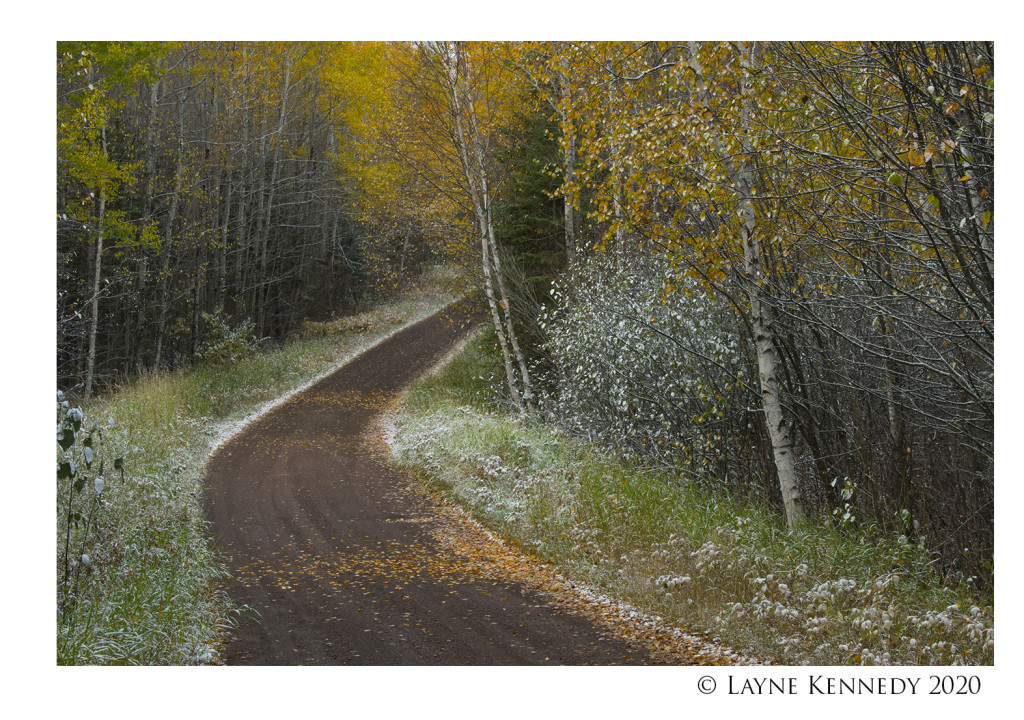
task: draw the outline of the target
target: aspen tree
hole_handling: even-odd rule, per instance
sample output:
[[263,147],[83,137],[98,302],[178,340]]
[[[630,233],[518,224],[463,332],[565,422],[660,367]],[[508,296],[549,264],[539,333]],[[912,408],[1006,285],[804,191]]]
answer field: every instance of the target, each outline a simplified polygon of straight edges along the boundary
[[[534,394],[529,371],[512,323],[511,307],[494,232],[491,194],[488,183],[487,158],[476,108],[478,102],[472,85],[473,59],[462,43],[441,43],[436,57],[445,69],[457,148],[470,193],[481,236],[481,251],[486,290],[493,319],[502,349],[510,389],[517,407],[522,402],[530,412],[534,409]],[[506,343],[511,347],[523,384],[523,395],[520,401]],[[496,301],[493,284],[498,286],[500,300]],[[504,329],[499,317],[504,314]]]
[[503,123],[514,122],[519,86],[510,70],[502,66],[494,48],[481,44],[439,42],[388,46],[393,94],[380,102],[383,107],[375,113],[378,122],[367,132],[364,146],[374,142],[388,157],[364,167],[365,194],[372,187],[382,209],[405,207],[411,194],[429,223],[436,223],[447,250],[458,255],[470,250],[463,218],[472,218],[471,236],[481,280],[502,357],[510,395],[515,407],[532,411],[535,401],[531,374],[517,336],[511,313],[511,302],[494,227],[493,210],[496,136]]
[[177,217],[183,186],[185,170],[185,103],[187,96],[187,91],[183,89],[176,92],[178,119],[177,147],[174,186],[170,199],[168,214],[165,220],[163,241],[160,250],[161,255],[159,272],[160,290],[159,295],[160,301],[155,350],[154,369],[161,369],[162,358],[170,299],[170,262],[173,250],[174,225]]
[[[769,307],[764,300],[765,285],[761,261],[762,253],[754,204],[754,149],[751,142],[750,94],[747,88],[747,82],[755,54],[756,44],[738,43],[735,51],[738,57],[739,75],[738,90],[739,116],[733,118],[739,140],[738,153],[727,147],[713,126],[709,131],[718,157],[724,168],[737,202],[743,257],[743,270],[757,356],[765,421],[771,442],[788,525],[794,527],[805,519],[799,478],[794,453],[794,443],[791,420],[787,417],[782,405],[778,345]],[[704,72],[700,50],[696,43],[690,42],[687,61],[698,85],[697,96],[701,105],[708,106],[710,83]]]
[[[96,241],[91,305],[91,321],[88,339],[88,349],[84,385],[84,396],[87,401],[91,396],[96,354],[96,337],[99,318],[99,303],[102,260],[104,246],[105,224],[105,214],[107,195],[106,181],[98,186],[99,200],[96,229]],[[102,153],[103,160],[107,160],[106,133],[106,128],[104,124],[100,129]]]
[[[185,361],[201,348],[206,330],[204,315],[222,308],[231,323],[253,316],[269,334],[279,334],[307,314],[327,314],[332,292],[318,290],[359,272],[357,265],[314,262],[324,236],[332,246],[355,243],[355,232],[341,232],[339,220],[349,209],[343,186],[348,182],[335,163],[330,144],[347,145],[350,116],[332,109],[349,101],[358,88],[332,88],[329,96],[321,80],[326,63],[347,52],[348,45],[270,44],[226,43],[59,43],[58,102],[58,314],[62,318],[58,340],[58,377],[66,389],[90,376],[90,393],[95,393],[98,376]],[[100,261],[100,294],[93,303],[97,255]],[[99,109],[106,113],[105,142],[100,143]],[[104,201],[102,226],[96,225],[101,193]],[[97,232],[103,229],[102,248],[97,252]]]
[[[611,44],[580,47],[579,54],[590,62],[577,70],[574,81],[586,99],[577,106],[589,143],[577,186],[591,183],[597,194],[598,217],[608,223],[608,243],[598,242],[598,250],[608,244],[622,247],[627,228],[642,242],[663,248],[718,290],[730,273],[739,270],[745,301],[739,306],[750,322],[759,371],[761,405],[788,522],[792,528],[805,518],[795,456],[792,418],[787,417],[782,396],[780,353],[762,260],[770,234],[760,226],[755,165],[759,154],[753,143],[752,93],[747,84],[756,50],[752,45]],[[679,218],[685,221],[700,208],[700,215],[714,211],[716,231],[709,237],[680,236]],[[678,206],[675,216],[664,214],[663,206]]]
[[[258,335],[263,335],[266,324],[266,307],[270,290],[270,284],[267,277],[268,247],[272,230],[272,215],[274,211],[274,203],[281,163],[281,150],[285,141],[284,137],[287,115],[289,93],[291,86],[292,59],[286,50],[283,55],[283,74],[279,116],[273,142],[273,156],[266,202],[265,215],[262,215],[259,254],[259,273],[256,288],[256,326]],[[259,198],[263,203],[263,192]]]

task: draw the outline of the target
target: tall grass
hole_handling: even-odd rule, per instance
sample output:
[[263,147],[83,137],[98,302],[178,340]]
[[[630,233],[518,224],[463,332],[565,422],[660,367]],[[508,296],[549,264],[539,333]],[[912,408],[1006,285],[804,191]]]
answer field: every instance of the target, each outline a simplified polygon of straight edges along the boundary
[[[269,403],[320,376],[401,327],[426,316],[453,300],[451,271],[436,270],[402,298],[357,317],[323,324],[309,324],[280,350],[252,355],[238,362],[199,366],[176,372],[150,374],[84,406],[83,430],[95,425],[102,430],[105,480],[98,494],[91,483],[75,496],[71,510],[96,519],[93,524],[78,523],[66,537],[69,487],[57,487],[58,585],[64,578],[63,550],[66,542],[71,548],[74,582],[64,612],[57,611],[57,664],[127,664],[150,665],[213,664],[220,662],[219,646],[236,610],[222,590],[227,570],[212,548],[202,508],[204,463],[217,442]],[[58,452],[58,461],[77,453],[80,468],[82,447]],[[124,475],[112,468],[113,458],[123,458]]]
[[538,421],[497,411],[490,401],[489,382],[495,372],[481,336],[440,373],[414,384],[395,422],[394,451],[402,464],[418,473],[501,535],[574,577],[666,621],[771,662],[787,664],[949,665],[994,663],[993,600],[977,596],[963,579],[938,575],[927,552],[903,538],[821,522],[790,533],[776,515],[727,495],[714,494],[676,476],[631,465]]

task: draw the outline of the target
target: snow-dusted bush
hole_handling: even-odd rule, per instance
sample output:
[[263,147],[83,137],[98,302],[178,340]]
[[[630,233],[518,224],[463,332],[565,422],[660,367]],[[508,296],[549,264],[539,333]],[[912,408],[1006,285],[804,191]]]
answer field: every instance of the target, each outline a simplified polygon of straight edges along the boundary
[[598,255],[578,270],[570,287],[555,288],[556,306],[541,318],[549,337],[548,349],[554,365],[554,392],[548,403],[558,422],[571,432],[615,445],[631,454],[686,467],[721,478],[737,472],[743,459],[738,440],[756,431],[755,418],[746,408],[757,405],[750,393],[751,376],[750,359],[728,304],[709,296],[697,282],[684,275],[661,256]]
[[239,361],[256,353],[259,348],[259,340],[254,336],[255,325],[249,317],[235,327],[231,327],[229,320],[219,309],[212,313],[202,313],[202,317],[207,325],[207,338],[197,352],[197,357],[202,361],[214,365]]

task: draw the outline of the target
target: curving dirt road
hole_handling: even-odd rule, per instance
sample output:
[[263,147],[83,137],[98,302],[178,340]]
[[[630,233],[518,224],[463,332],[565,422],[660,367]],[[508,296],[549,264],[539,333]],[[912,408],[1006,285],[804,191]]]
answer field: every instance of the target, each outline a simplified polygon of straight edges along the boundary
[[458,512],[438,501],[409,476],[390,467],[376,420],[415,376],[435,363],[467,332],[475,320],[468,305],[456,304],[388,339],[245,428],[217,451],[207,466],[207,513],[233,576],[228,591],[235,601],[259,613],[244,613],[224,652],[227,664],[475,665],[705,663],[722,661],[668,639],[625,625],[581,598],[559,578],[525,556],[510,551]]

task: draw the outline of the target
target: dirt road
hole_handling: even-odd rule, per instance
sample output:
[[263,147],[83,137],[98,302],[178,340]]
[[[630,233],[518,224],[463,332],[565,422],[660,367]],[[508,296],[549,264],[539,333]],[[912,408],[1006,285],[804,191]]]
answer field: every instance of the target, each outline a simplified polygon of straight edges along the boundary
[[473,321],[469,307],[457,304],[399,333],[246,427],[217,451],[207,466],[207,511],[219,546],[228,558],[233,578],[228,590],[237,603],[254,608],[260,616],[245,615],[224,650],[227,664],[278,665],[308,664],[407,665],[641,664],[656,662],[709,662],[685,651],[654,652],[651,639],[616,630],[529,558],[508,550],[459,513],[423,490],[412,477],[390,467],[376,419],[414,377],[436,362],[467,332]]

